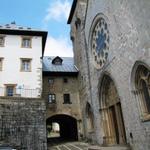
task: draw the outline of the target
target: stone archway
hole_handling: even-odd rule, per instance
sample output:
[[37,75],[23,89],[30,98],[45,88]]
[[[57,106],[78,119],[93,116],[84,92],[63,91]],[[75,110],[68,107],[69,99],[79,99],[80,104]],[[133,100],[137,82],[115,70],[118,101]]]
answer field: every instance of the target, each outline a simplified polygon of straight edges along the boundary
[[51,125],[51,124],[56,122],[57,123],[59,124],[60,130],[59,128],[60,132],[60,136],[59,139],[64,140],[70,141],[70,140],[74,141],[72,140],[78,140],[77,122],[78,121],[74,118],[70,116],[62,114],[58,115],[55,115],[47,119],[46,123],[47,125]]
[[102,80],[100,92],[100,111],[102,116],[102,120],[103,128],[104,132],[103,143],[107,145],[126,144],[126,139],[124,123],[122,111],[121,104],[117,91],[117,90],[113,81],[108,75],[105,75]]

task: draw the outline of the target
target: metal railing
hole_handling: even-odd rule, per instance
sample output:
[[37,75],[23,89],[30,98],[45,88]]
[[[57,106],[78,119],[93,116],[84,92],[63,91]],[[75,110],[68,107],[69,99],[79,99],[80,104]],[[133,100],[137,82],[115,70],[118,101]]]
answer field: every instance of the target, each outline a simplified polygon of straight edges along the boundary
[[41,96],[41,89],[28,89],[18,88],[14,88],[13,91],[9,92],[11,91],[8,92],[7,88],[3,87],[0,87],[0,96],[3,97],[17,97],[32,98],[40,98]]

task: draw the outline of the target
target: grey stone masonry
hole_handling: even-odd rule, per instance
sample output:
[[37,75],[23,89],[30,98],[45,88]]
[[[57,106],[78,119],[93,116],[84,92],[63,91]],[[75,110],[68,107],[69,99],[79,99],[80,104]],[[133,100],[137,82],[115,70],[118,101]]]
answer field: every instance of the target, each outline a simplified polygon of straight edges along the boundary
[[9,97],[10,98],[2,97],[0,99],[0,142],[6,144],[12,145],[21,149],[32,150],[46,150],[47,148],[46,133],[46,128],[45,113],[46,109],[44,101],[41,99],[33,99]]
[[[111,132],[110,129],[114,129],[113,127],[109,127],[105,131],[105,121],[110,120],[103,115],[101,110],[103,101],[106,99],[103,95],[103,87],[107,88],[103,81],[104,77],[109,76],[112,80],[115,86],[111,89],[116,89],[117,93],[117,97],[120,101],[122,113],[122,123],[124,123],[124,129],[125,131],[124,136],[126,140],[124,144],[129,145],[134,150],[150,150],[150,114],[147,115],[147,119],[144,115],[142,102],[145,101],[142,94],[137,94],[136,81],[137,67],[141,65],[141,64],[150,70],[150,24],[150,0],[129,0],[131,1],[123,0],[78,0],[70,25],[71,25],[71,37],[73,45],[75,64],[79,70],[79,75],[78,77],[80,102],[82,110],[82,115],[84,134],[85,139],[91,139],[95,143],[102,145],[105,143],[105,138],[106,132]],[[95,63],[97,60],[96,51],[93,52],[92,41],[94,40],[93,35],[95,34],[94,29],[98,20],[98,16],[104,18],[107,24],[109,36],[108,57],[102,68],[96,68]],[[93,114],[93,122],[94,128],[92,132],[88,129],[86,107],[86,103],[90,103]],[[115,145],[121,145],[121,141],[117,143],[112,143]],[[121,131],[118,137],[121,139],[122,136]],[[112,96],[113,90],[110,91],[111,98]],[[149,93],[149,84],[147,90]],[[121,126],[121,122],[117,124]],[[147,101],[150,100],[148,96]],[[110,146],[108,142],[108,146]]]

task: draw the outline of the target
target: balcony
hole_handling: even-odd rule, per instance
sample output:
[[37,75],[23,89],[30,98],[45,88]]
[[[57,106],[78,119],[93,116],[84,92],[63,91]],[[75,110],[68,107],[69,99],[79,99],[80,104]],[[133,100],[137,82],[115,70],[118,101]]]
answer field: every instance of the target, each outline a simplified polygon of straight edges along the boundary
[[40,98],[41,96],[41,89],[26,89],[18,88],[8,89],[4,87],[0,87],[0,97],[16,97],[31,98]]

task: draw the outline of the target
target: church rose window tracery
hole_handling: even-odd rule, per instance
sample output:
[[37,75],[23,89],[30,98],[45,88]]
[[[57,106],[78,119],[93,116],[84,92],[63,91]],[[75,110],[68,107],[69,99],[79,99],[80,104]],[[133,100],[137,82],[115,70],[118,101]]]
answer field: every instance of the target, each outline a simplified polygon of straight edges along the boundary
[[109,32],[107,23],[103,17],[99,17],[95,22],[92,32],[91,41],[91,46],[92,54],[94,65],[97,69],[101,69],[107,60],[108,56],[109,44]]

